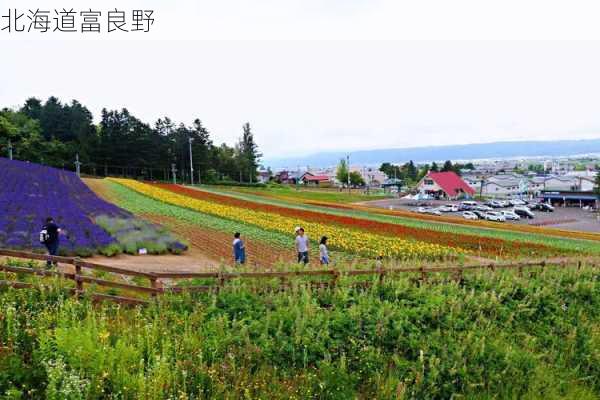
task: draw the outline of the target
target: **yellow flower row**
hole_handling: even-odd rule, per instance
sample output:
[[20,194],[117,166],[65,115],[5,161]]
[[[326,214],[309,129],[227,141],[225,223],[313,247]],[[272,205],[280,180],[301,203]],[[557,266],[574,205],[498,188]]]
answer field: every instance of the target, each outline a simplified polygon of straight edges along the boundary
[[382,256],[400,259],[439,259],[458,255],[462,250],[440,245],[401,239],[335,226],[331,226],[249,209],[219,204],[186,196],[133,180],[109,178],[114,181],[147,196],[163,202],[190,209],[222,218],[254,225],[266,230],[292,235],[296,226],[302,226],[309,235],[325,236],[329,238],[328,243],[331,247],[346,252],[359,254],[370,257]]

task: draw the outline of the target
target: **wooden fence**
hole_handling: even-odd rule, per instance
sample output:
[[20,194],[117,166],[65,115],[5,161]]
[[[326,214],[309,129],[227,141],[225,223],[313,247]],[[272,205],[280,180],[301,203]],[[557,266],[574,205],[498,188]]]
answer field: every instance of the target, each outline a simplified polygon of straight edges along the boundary
[[[0,271],[22,274],[30,274],[49,277],[54,276],[74,281],[76,287],[68,290],[74,295],[81,296],[85,293],[95,301],[109,300],[128,305],[148,304],[148,299],[86,292],[83,284],[91,284],[103,287],[120,289],[153,297],[164,293],[197,292],[219,291],[227,282],[236,279],[280,279],[280,289],[290,288],[290,279],[301,277],[324,277],[328,280],[306,282],[313,288],[328,288],[335,287],[341,276],[377,276],[380,282],[387,278],[404,274],[414,274],[420,282],[425,283],[430,279],[430,275],[442,273],[451,274],[453,279],[461,280],[465,272],[486,269],[494,271],[504,269],[517,270],[521,275],[525,268],[543,268],[548,266],[571,267],[579,268],[584,264],[596,267],[600,264],[595,258],[584,258],[505,263],[496,263],[455,266],[425,266],[409,268],[387,268],[356,270],[345,270],[325,269],[301,271],[267,272],[197,272],[144,272],[87,262],[78,258],[53,256],[20,251],[0,249],[0,256],[20,259],[59,262],[74,267],[74,272],[70,273],[36,268],[11,266],[0,263]],[[148,286],[119,282],[97,278],[83,273],[84,269],[100,271],[123,276],[148,279]],[[163,281],[174,281],[191,278],[215,280],[213,285],[163,287]],[[0,279],[0,286],[9,286],[15,288],[31,288],[37,286],[30,283]],[[355,283],[364,286],[370,285],[370,281]]]

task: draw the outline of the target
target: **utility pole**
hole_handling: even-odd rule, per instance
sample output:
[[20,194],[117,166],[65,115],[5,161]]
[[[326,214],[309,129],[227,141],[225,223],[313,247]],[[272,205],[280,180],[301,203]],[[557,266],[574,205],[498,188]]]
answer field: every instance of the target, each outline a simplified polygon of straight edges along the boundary
[[347,160],[347,177],[348,193],[351,194],[350,176],[350,164],[349,159],[350,161],[350,156],[348,153],[346,158]]
[[12,160],[13,158],[13,148],[11,140],[9,138],[8,143],[8,147],[9,159]]
[[189,137],[189,147],[190,167],[190,179],[192,187],[194,183],[194,172],[193,165],[192,148],[192,144],[193,138]]
[[80,176],[80,170],[81,162],[79,160],[79,155],[77,152],[76,157],[75,165],[76,167],[76,174],[79,178]]
[[173,163],[171,165],[171,170],[172,174],[173,184],[176,184],[176,171],[177,173],[176,165],[177,164]]

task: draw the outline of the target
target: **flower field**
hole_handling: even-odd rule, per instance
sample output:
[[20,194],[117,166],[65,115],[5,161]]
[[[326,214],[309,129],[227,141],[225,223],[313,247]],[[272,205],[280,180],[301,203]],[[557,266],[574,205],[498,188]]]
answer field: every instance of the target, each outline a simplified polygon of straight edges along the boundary
[[[183,247],[175,238],[171,238],[155,226],[136,221],[130,213],[96,196],[74,173],[31,163],[0,158],[0,243],[0,247],[40,251],[45,249],[39,242],[39,233],[47,217],[52,216],[66,234],[61,236],[61,254],[86,256],[99,252],[110,255],[121,252],[126,245],[133,253],[140,246],[160,244],[181,251]],[[97,217],[114,223],[105,226],[113,226],[116,230],[105,229],[96,223]],[[132,233],[138,236],[143,234],[145,240],[137,243],[130,238]],[[114,221],[120,221],[121,226],[118,233]],[[121,225],[125,223],[126,229]]]
[[292,202],[288,200],[281,200],[265,196],[258,196],[250,194],[202,188],[202,192],[209,191],[214,194],[230,197],[255,203],[306,211],[313,211],[345,217],[353,217],[363,220],[381,222],[421,230],[433,231],[437,234],[463,235],[485,239],[500,239],[507,245],[500,248],[501,256],[513,256],[518,254],[518,248],[525,248],[529,245],[543,245],[537,249],[547,249],[541,252],[535,251],[529,253],[525,251],[521,252],[521,256],[563,254],[600,254],[599,235],[593,233],[568,231],[551,228],[542,228],[520,225],[477,222],[460,220],[452,217],[432,217],[431,221],[426,218],[420,218],[420,214],[403,211],[392,211],[376,208],[346,204],[342,206],[330,207],[304,202]]
[[323,235],[330,238],[329,244],[331,248],[352,254],[356,254],[373,258],[380,255],[396,259],[417,259],[436,260],[455,257],[465,252],[461,249],[432,243],[428,243],[407,238],[401,238],[382,235],[343,226],[336,226],[295,217],[284,216],[262,211],[222,204],[198,199],[180,194],[158,187],[130,180],[110,178],[111,180],[145,195],[163,202],[183,207],[225,219],[238,221],[258,227],[266,231],[276,232],[291,236],[295,226],[302,225],[314,239]]
[[442,245],[488,256],[516,256],[557,255],[564,252],[543,244],[524,242],[508,242],[503,239],[464,234],[456,232],[441,232],[437,230],[389,223],[344,215],[339,215],[313,210],[304,210],[275,205],[265,204],[234,198],[230,196],[168,184],[153,184],[154,186],[197,199],[253,210],[314,222],[319,222],[340,227],[345,227],[397,238],[409,238],[423,242]]
[[[405,210],[389,210],[381,208],[349,203],[355,200],[351,197],[345,201],[338,201],[314,200],[299,192],[292,190],[285,191],[286,195],[282,196],[279,190],[240,188],[231,187],[222,191],[229,194],[260,198],[277,200],[299,204],[351,211],[359,211],[382,215],[398,217],[430,222],[436,225],[440,222],[469,227],[485,227],[497,230],[503,230],[513,232],[553,236],[574,239],[580,239],[600,241],[600,233],[566,230],[558,228],[544,228],[536,226],[511,224],[505,225],[483,220],[473,221],[451,216],[436,216],[417,213]],[[210,188],[214,191],[221,191],[223,188]]]
[[39,165],[0,158],[0,218],[0,247],[31,249],[42,249],[37,237],[46,217],[53,216],[59,225],[67,231],[69,237],[62,239],[62,248],[69,253],[76,253],[93,251],[113,244],[117,241],[92,221],[93,217],[100,215],[107,215],[117,217],[128,217],[127,213],[115,206],[100,199],[81,182],[74,173],[59,170]]
[[[293,240],[288,236],[263,230],[255,226],[213,216],[162,202],[141,194],[124,186],[108,180],[94,180],[88,183],[95,192],[117,204],[121,207],[142,218],[163,225],[173,232],[184,238],[194,247],[209,257],[217,261],[223,260],[230,261],[232,256],[231,244],[233,232],[240,231],[244,233],[244,237],[248,251],[248,265],[270,266],[279,261],[291,260],[296,256],[293,252]],[[336,254],[336,259],[344,257],[340,254]]]

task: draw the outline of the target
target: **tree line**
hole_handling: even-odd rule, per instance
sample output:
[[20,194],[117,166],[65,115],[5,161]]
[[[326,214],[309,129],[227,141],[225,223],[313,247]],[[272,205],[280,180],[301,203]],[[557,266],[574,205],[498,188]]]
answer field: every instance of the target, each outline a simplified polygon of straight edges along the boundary
[[88,173],[99,175],[130,174],[155,179],[170,178],[169,174],[173,164],[180,178],[190,179],[190,140],[195,181],[207,183],[222,181],[255,182],[261,156],[249,123],[243,124],[239,141],[232,147],[224,143],[219,145],[213,143],[209,131],[198,117],[189,125],[176,122],[167,117],[160,118],[152,124],[143,121],[133,115],[125,108],[118,110],[102,109],[99,123],[95,124],[90,110],[76,100],[62,104],[59,99],[53,96],[44,101],[31,97],[18,109],[0,109],[0,155],[7,156],[11,144],[14,158],[73,170],[76,154]]
[[461,171],[466,169],[471,170],[475,169],[474,165],[470,162],[465,164],[459,163],[453,163],[448,159],[441,167],[435,162],[418,166],[411,160],[403,165],[398,165],[387,162],[381,164],[379,170],[386,174],[391,179],[400,179],[407,185],[412,185],[418,182],[430,172],[454,172],[461,176]]

